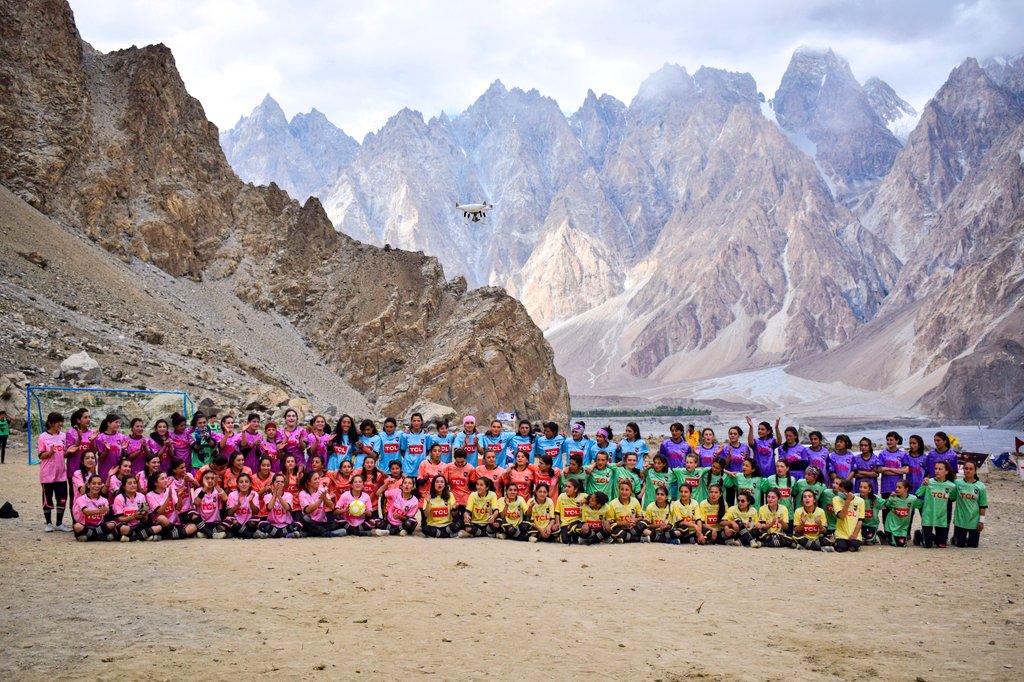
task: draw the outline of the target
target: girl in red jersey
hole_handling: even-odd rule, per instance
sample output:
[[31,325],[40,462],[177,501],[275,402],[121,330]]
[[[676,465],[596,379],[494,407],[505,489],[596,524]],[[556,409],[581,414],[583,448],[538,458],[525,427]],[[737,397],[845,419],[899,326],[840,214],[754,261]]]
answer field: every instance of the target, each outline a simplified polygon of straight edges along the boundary
[[454,516],[452,520],[453,530],[456,534],[462,528],[466,508],[471,491],[471,486],[475,486],[476,476],[476,470],[474,466],[468,463],[466,450],[462,448],[455,448],[453,455],[454,462],[446,466],[444,475],[448,482],[454,501]]
[[75,502],[73,508],[74,523],[73,528],[76,540],[84,542],[105,540],[113,538],[114,522],[106,520],[110,508],[108,499],[102,494],[103,482],[99,475],[91,472],[86,479],[83,493]]
[[255,537],[258,532],[260,507],[259,493],[252,488],[252,478],[248,473],[242,472],[235,480],[235,489],[227,495],[226,511],[227,517],[225,521],[229,534],[233,537],[250,539]]
[[529,458],[525,452],[516,452],[514,466],[506,471],[504,484],[506,487],[511,484],[515,484],[520,494],[525,498],[531,496],[536,480],[537,468],[529,463]]

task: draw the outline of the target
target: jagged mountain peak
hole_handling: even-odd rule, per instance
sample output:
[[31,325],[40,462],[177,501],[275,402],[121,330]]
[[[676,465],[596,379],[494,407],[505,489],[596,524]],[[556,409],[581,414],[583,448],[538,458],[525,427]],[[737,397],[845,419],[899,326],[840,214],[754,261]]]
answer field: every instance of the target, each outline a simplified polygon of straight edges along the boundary
[[641,84],[637,93],[630,106],[649,101],[668,99],[684,98],[692,94],[696,89],[693,79],[685,67],[679,65],[666,62],[662,67],[648,76]]

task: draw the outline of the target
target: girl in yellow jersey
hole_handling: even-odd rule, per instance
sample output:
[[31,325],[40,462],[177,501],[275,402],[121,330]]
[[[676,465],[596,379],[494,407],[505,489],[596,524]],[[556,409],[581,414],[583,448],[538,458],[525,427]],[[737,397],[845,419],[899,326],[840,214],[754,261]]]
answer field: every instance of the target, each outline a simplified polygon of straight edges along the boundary
[[528,537],[526,524],[523,523],[526,510],[526,502],[518,494],[519,489],[517,484],[510,482],[505,486],[505,496],[500,500],[499,507],[500,512],[497,520],[500,525],[496,534],[497,539],[508,539],[525,541]]
[[541,482],[536,484],[533,497],[529,503],[526,512],[530,519],[530,526],[528,530],[528,542],[535,542],[540,541],[551,542],[559,539],[558,524],[554,510],[554,504],[549,496],[549,487],[547,483]]
[[654,501],[649,504],[645,511],[645,516],[647,527],[643,532],[641,542],[659,542],[671,544],[681,544],[673,533],[673,514],[672,507],[669,501],[669,494],[666,486],[657,486],[654,495]]
[[596,544],[602,542],[613,543],[611,535],[611,523],[614,518],[606,494],[599,490],[590,494],[586,504],[582,509],[582,518],[583,524],[580,530],[579,539],[579,544]]
[[621,478],[618,484],[619,495],[616,500],[611,501],[610,505],[614,518],[612,535],[617,543],[638,542],[646,528],[642,508],[639,502],[633,495],[634,488],[632,480],[628,478]]
[[832,546],[826,542],[824,533],[827,529],[827,521],[825,513],[816,503],[817,497],[814,491],[810,489],[804,489],[801,495],[801,505],[794,514],[793,527],[794,536],[798,549],[832,552]]
[[692,489],[689,484],[679,483],[679,499],[671,504],[674,529],[673,535],[684,544],[694,544],[697,540],[697,524],[699,520],[699,507],[692,497]]
[[560,540],[563,544],[569,544],[577,542],[582,524],[582,509],[588,498],[582,491],[582,482],[578,479],[566,478],[564,482],[564,491],[559,497],[555,509],[555,513],[558,520]]
[[754,498],[752,492],[742,491],[737,494],[737,503],[728,509],[725,515],[724,531],[727,545],[737,546],[741,545],[749,547],[758,548],[762,544],[752,535],[756,530],[758,511],[754,504]]
[[697,540],[698,544],[723,544],[725,539],[723,529],[723,524],[726,511],[726,506],[723,496],[723,487],[718,484],[713,484],[708,487],[708,498],[699,504],[699,516]]
[[476,482],[476,490],[469,495],[464,516],[464,528],[459,533],[459,537],[476,537],[493,536],[496,531],[493,525],[499,513],[499,502],[495,492],[493,480],[487,477],[479,477]]
[[430,489],[430,496],[423,510],[426,522],[423,526],[423,532],[426,537],[443,538],[450,538],[455,536],[452,524],[452,515],[454,507],[454,497],[449,488],[447,480],[444,476],[439,475],[434,477]]
[[759,508],[757,528],[760,532],[759,540],[763,546],[772,547],[793,547],[793,543],[786,535],[789,525],[789,509],[784,505],[780,504],[781,497],[780,490],[772,488],[765,493],[766,503]]

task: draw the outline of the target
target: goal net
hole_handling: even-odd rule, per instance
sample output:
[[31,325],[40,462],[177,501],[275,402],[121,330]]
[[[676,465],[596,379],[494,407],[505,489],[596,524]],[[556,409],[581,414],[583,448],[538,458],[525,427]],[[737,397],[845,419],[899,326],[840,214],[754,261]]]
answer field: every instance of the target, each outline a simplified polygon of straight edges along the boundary
[[122,430],[126,432],[131,419],[140,418],[145,422],[145,433],[149,435],[158,419],[168,419],[175,411],[190,419],[195,410],[194,402],[185,391],[173,391],[39,386],[31,385],[26,388],[28,456],[29,464],[39,464],[34,443],[44,429],[47,416],[50,412],[59,412],[65,419],[64,430],[71,428],[70,415],[79,408],[86,408],[90,413],[92,430],[97,429],[103,418],[109,414],[118,414],[122,419]]

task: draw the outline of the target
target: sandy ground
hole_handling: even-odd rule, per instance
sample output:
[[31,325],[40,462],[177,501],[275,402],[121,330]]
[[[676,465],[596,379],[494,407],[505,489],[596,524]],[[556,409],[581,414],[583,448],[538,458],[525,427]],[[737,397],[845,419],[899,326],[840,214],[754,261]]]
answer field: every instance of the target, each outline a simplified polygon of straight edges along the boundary
[[0,608],[0,679],[249,679],[258,677],[374,679],[432,675],[437,679],[536,679],[543,676],[603,679],[776,679],[783,669],[802,679],[852,679],[882,676],[900,680],[1021,679],[1024,663],[1019,645],[1024,616],[1021,483],[1006,473],[990,479],[991,507],[980,551],[869,548],[856,555],[828,555],[787,550],[653,546],[566,547],[483,540],[429,540],[422,537],[136,543],[75,543],[69,534],[42,534],[36,469],[24,464],[24,446],[17,443],[0,472],[0,499],[11,499],[22,518],[0,521],[0,571],[4,586]]

